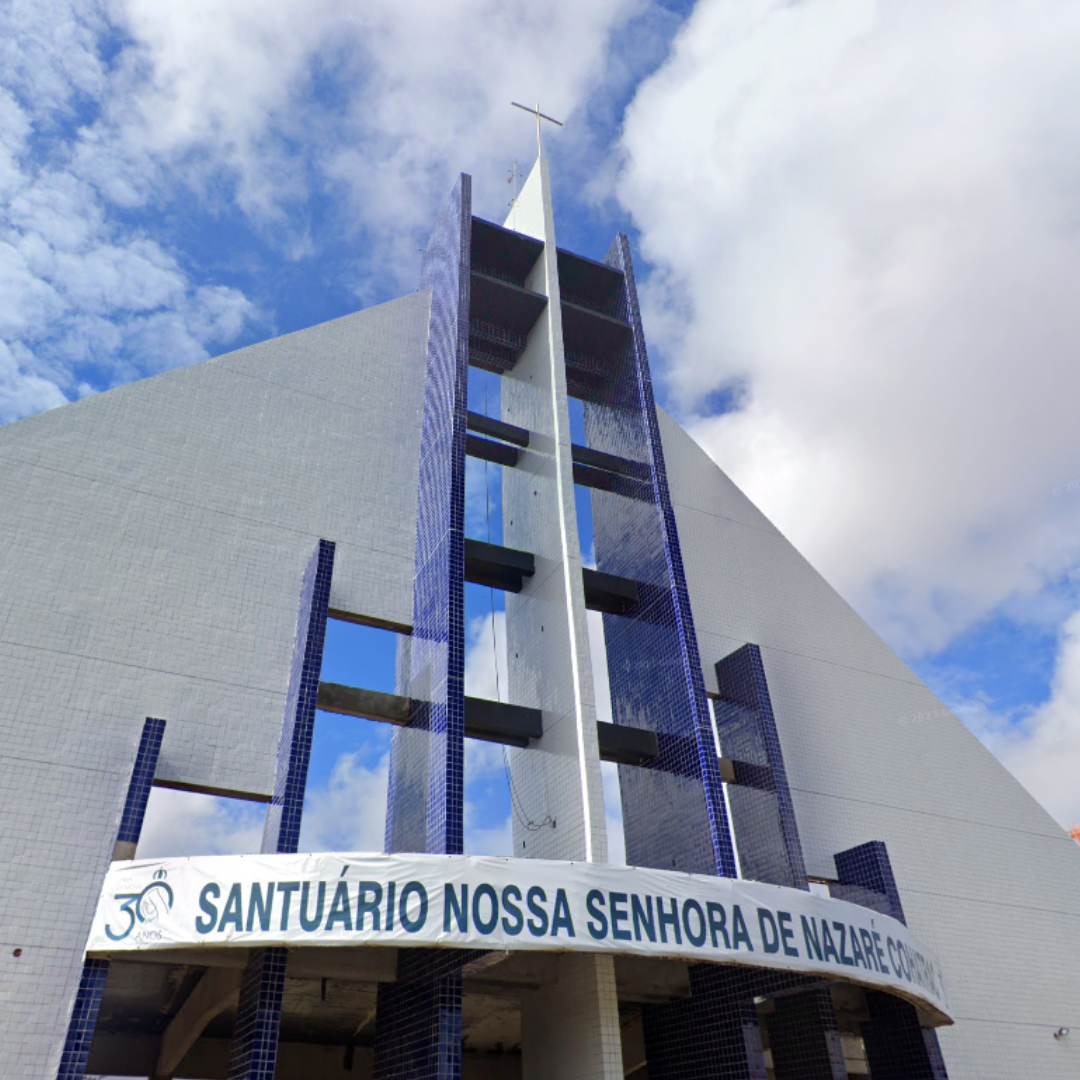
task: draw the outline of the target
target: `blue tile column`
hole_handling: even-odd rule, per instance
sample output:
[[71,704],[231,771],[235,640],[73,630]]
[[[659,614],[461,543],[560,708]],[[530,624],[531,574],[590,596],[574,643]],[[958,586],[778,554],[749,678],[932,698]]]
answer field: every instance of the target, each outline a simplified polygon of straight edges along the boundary
[[437,222],[422,259],[421,287],[432,292],[419,471],[413,617],[408,684],[413,710],[409,726],[394,730],[391,753],[386,836],[387,852],[462,853],[463,847],[464,648],[464,508],[471,239],[471,177],[462,174]]
[[818,988],[795,994],[777,997],[774,1001],[775,1011],[768,1019],[768,1037],[776,1080],[849,1080],[830,990]]
[[760,768],[761,784],[729,786],[728,796],[743,877],[779,885],[808,890],[807,875],[777,729],[759,646],[750,642],[715,664],[720,697],[714,708],[722,755]]
[[399,952],[397,983],[380,985],[377,1001],[375,1044],[373,1080],[460,1080],[462,1065],[462,966],[481,953],[469,950],[404,949]]
[[[407,684],[413,708],[409,726],[393,731],[386,829],[386,851],[461,854],[463,846],[464,659],[464,501],[471,245],[471,177],[462,174],[437,222],[422,259],[421,287],[432,292],[419,476],[413,623]],[[401,950],[397,982],[381,985],[378,992],[374,1070],[375,1080],[457,1080],[461,1074],[461,967],[467,960],[459,950]]]
[[[83,1080],[109,969],[109,961],[105,959],[87,959],[84,964],[58,1071],[58,1080]],[[132,852],[139,840],[162,743],[166,722],[156,718],[147,718],[144,723],[117,835],[117,844],[131,845]]]
[[690,969],[691,996],[688,1000],[643,1007],[643,1020],[649,1080],[767,1080],[761,1031],[753,1000],[753,991],[745,974],[738,969],[713,965],[693,965]]
[[620,483],[613,492],[591,492],[598,570],[638,580],[642,600],[630,615],[604,615],[611,696],[615,723],[649,728],[659,734],[660,758],[647,767],[619,767],[627,860],[633,865],[735,876],[736,866],[677,530],[669,490],[628,239],[619,233],[604,260],[624,275],[618,308],[630,331],[622,359],[613,364],[605,384],[583,404],[588,446],[640,464],[640,482]]
[[[871,1020],[862,1024],[862,1035],[872,1076],[876,1080],[947,1080],[947,1073],[936,1032],[921,1025],[915,1007],[899,998],[879,992],[868,991],[866,995]],[[907,924],[886,846],[882,841],[872,841],[836,854],[835,860],[839,881],[829,888],[833,896],[877,910]]]
[[[262,844],[263,853],[295,853],[298,849],[301,820],[315,721],[317,694],[323,655],[335,546],[332,542],[321,539],[307,566],[302,582],[294,647],[272,800],[268,809]],[[278,947],[253,950],[244,969],[230,1055],[229,1080],[273,1080],[277,1057],[287,949]]]
[[[807,890],[809,884],[760,649],[750,642],[715,665],[721,700],[716,703],[717,727],[724,755],[736,759],[753,785],[731,785],[728,794],[744,877]],[[723,981],[729,1007],[740,1012],[742,1028],[748,1032],[759,1022],[752,1000],[756,997],[772,998],[774,1008],[766,1024],[776,1080],[847,1080],[840,1035],[830,993],[816,980],[755,970]],[[720,1060],[711,1053],[710,1042],[721,1037],[690,1034],[676,1047],[664,1035],[665,1028],[646,1022],[646,1046],[650,1074],[679,1076],[679,1080],[751,1075],[758,1066],[752,1040],[745,1042],[746,1060],[735,1062],[738,1040],[728,1034]],[[726,1022],[693,1001],[672,1003],[663,1015],[680,1020],[692,1034]],[[692,985],[711,986],[708,970],[692,971]]]

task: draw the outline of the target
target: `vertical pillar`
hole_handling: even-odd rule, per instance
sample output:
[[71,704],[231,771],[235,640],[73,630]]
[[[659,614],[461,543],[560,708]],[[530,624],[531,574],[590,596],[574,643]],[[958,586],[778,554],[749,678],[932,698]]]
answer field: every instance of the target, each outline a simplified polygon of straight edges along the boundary
[[715,703],[717,730],[724,756],[759,767],[765,783],[754,787],[738,785],[729,786],[728,797],[744,877],[774,884],[807,890],[808,882],[786,771],[759,647],[749,642],[714,665],[721,699]]
[[604,616],[614,722],[652,729],[659,734],[660,758],[649,766],[619,766],[628,862],[637,865],[735,877],[736,867],[681,553],[667,480],[628,238],[619,233],[604,261],[622,274],[622,292],[614,312],[628,327],[622,356],[608,360],[606,377],[585,400],[585,425],[589,447],[641,465],[641,489],[633,494],[625,485],[610,492],[593,491],[591,498],[598,570],[637,580],[642,599],[632,614]]
[[432,292],[419,471],[412,638],[409,653],[408,692],[413,704],[410,724],[393,731],[386,831],[386,851],[454,854],[463,851],[464,629],[464,503],[471,234],[471,177],[462,174],[439,218],[422,258],[421,287]]
[[892,996],[878,992],[867,992],[866,997],[871,1020],[862,1024],[862,1035],[872,1078],[876,1080],[947,1080],[947,1074],[935,1031],[921,1027],[915,1006]]
[[[58,1071],[58,1080],[83,1080],[109,969],[109,960],[87,958],[84,963]],[[161,719],[147,718],[144,723],[129,783],[114,849],[114,859],[133,858],[140,836],[150,791],[156,770],[166,723]]]
[[[505,598],[510,700],[542,709],[544,734],[525,751],[510,751],[514,803],[513,840],[515,856],[605,862],[607,844],[596,718],[576,510],[558,258],[547,160],[539,158],[521,191],[506,225],[544,242],[542,251],[526,280],[526,288],[547,298],[547,306],[529,333],[523,354],[503,377],[500,394],[503,419],[530,431],[530,442],[515,468],[503,474],[503,532],[506,545],[534,552],[537,571],[518,594]],[[522,1064],[525,1080],[615,1080],[622,1077],[621,1034],[612,957],[580,955],[560,957],[556,982],[522,997]]]
[[618,1025],[617,995],[612,959],[565,952],[559,956],[556,981],[522,994],[522,1080],[586,1080],[623,1076],[621,1031]]
[[[866,995],[871,1020],[862,1024],[862,1035],[872,1076],[876,1080],[947,1080],[947,1073],[936,1032],[921,1025],[918,1012],[913,1005],[887,994],[868,991]],[[838,853],[835,858],[839,881],[830,888],[832,895],[877,910],[906,924],[906,919],[886,846],[882,841],[872,841]]]
[[737,969],[710,965],[695,965],[690,968],[691,996],[689,1000],[644,1007],[643,1018],[650,1080],[696,1080],[707,1077],[713,1080],[767,1080],[760,1027],[753,1002],[753,993],[744,974]]
[[544,733],[527,751],[511,751],[511,773],[519,812],[514,817],[514,855],[520,857],[606,861],[607,851],[595,708],[576,511],[558,263],[547,161],[539,158],[523,187],[510,217],[518,230],[544,242],[543,250],[525,283],[530,290],[547,297],[547,306],[527,337],[526,347],[514,367],[503,376],[500,394],[503,419],[530,431],[530,442],[514,469],[503,471],[503,542],[534,553],[537,570],[519,593],[505,596],[510,700],[542,709]]
[[[721,699],[716,705],[717,727],[724,754],[753,769],[754,786],[732,786],[728,792],[744,877],[807,890],[809,885],[760,650],[750,642],[715,665]],[[773,1010],[767,1021],[775,1080],[847,1080],[839,1032],[829,992],[800,977],[782,977],[758,972],[727,984],[726,993],[738,1002],[746,1025],[758,1023],[752,1000],[756,996],[771,998]],[[679,1050],[680,1077],[728,1076],[716,1071],[706,1048],[699,1042]],[[649,1026],[645,1027],[650,1070],[672,1052],[669,1042],[649,1043]],[[699,1007],[683,1001],[665,1008],[685,1011],[692,1027]],[[745,1068],[756,1068],[751,1050]],[[694,1057],[694,1045],[702,1052]]]
[[[335,548],[333,543],[321,539],[307,566],[302,582],[295,639],[272,799],[267,814],[261,849],[263,853],[295,853],[298,849],[299,836],[315,720],[317,694],[323,654]],[[253,950],[244,969],[229,1062],[229,1080],[272,1080],[276,1065],[287,950],[279,947]]]
[[[423,256],[420,286],[432,292],[419,473],[413,626],[405,684],[413,707],[409,725],[393,731],[386,829],[386,851],[461,854],[463,846],[464,663],[464,498],[472,212],[470,176],[462,174],[439,218]],[[402,950],[396,983],[379,986],[373,1073],[377,1080],[457,1080],[461,1072],[461,967],[466,957],[458,950]]]
[[[631,613],[603,617],[614,722],[657,731],[660,757],[648,766],[619,766],[627,860],[634,865],[735,877],[736,866],[676,525],[669,492],[629,244],[620,233],[604,261],[621,275],[621,284],[606,315],[627,326],[621,355],[607,357],[601,382],[581,385],[588,447],[623,459],[628,477],[610,490],[590,493],[598,570],[638,581],[640,602]],[[643,1026],[650,1077],[684,1080],[701,1077],[764,1080],[760,1030],[746,981],[739,972],[696,967],[691,969],[692,999],[644,1008]]]
[[793,995],[776,997],[775,1011],[768,1021],[769,1042],[776,1080],[847,1080],[847,1072],[834,1008],[829,990],[820,988]]
[[396,1080],[460,1080],[462,1060],[462,966],[472,954],[460,950],[404,949],[399,952],[397,983],[380,985],[377,1002],[374,1077]]

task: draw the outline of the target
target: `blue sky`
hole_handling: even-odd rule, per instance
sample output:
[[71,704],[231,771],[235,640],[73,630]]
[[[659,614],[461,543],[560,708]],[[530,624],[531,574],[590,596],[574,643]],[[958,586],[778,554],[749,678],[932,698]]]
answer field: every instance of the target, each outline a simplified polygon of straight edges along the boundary
[[[457,172],[473,174],[476,212],[499,220],[508,201],[508,169],[532,162],[534,128],[508,101],[536,101],[567,125],[548,134],[560,244],[598,257],[617,228],[632,234],[659,399],[858,610],[1064,825],[1080,814],[1080,446],[1075,419],[1080,392],[1080,142],[1078,131],[1080,9],[1068,0],[912,0],[764,0],[495,2],[398,0],[191,0],[180,6],[145,0],[13,0],[0,14],[0,423],[352,311],[415,289],[421,243]],[[322,718],[312,778],[312,822],[375,821],[386,731]],[[500,751],[472,751],[472,836],[497,847],[508,814]],[[381,647],[336,630],[329,644],[327,676],[379,686],[389,668]],[[480,589],[468,597],[475,686],[491,683],[489,597]],[[470,473],[472,534],[484,535],[482,474]],[[251,837],[251,820],[204,808],[226,835]]]

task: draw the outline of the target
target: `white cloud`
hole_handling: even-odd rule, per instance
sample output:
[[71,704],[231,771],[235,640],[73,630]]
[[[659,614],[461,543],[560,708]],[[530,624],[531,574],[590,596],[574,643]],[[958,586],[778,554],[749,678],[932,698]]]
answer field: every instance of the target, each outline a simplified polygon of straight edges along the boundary
[[[254,0],[198,0],[174,6],[147,1],[14,0],[0,18],[0,194],[7,209],[0,213],[0,333],[12,356],[0,374],[0,423],[78,394],[90,368],[95,389],[205,357],[228,343],[256,313],[243,294],[205,281],[154,233],[180,195],[205,218],[241,212],[285,259],[316,257],[321,237],[311,232],[311,200],[332,197],[338,223],[333,231],[361,236],[351,284],[365,301],[414,287],[417,242],[460,168],[476,173],[477,205],[502,205],[504,160],[516,151],[527,158],[532,141],[528,121],[509,107],[509,98],[544,98],[545,107],[569,118],[602,82],[612,32],[645,7],[647,0],[602,0],[587,6],[556,0],[537,10],[522,1],[466,0],[434,7],[419,0],[284,0],[269,7]],[[590,122],[583,116],[575,138],[586,138]]]
[[208,855],[243,854],[258,852],[261,847],[266,808],[263,804],[161,788],[152,788],[137,851],[137,858]]
[[973,704],[974,714],[964,719],[1060,824],[1067,827],[1080,821],[1080,719],[1080,611],[1076,611],[1065,623],[1060,640],[1056,667],[1050,699],[1020,720],[1002,718]]
[[363,751],[340,754],[336,761],[326,786],[308,788],[301,828],[300,849],[306,851],[383,852],[384,846],[388,777],[388,754],[372,765],[365,764]]
[[502,819],[491,812],[491,808],[486,804],[467,800],[464,809],[464,849],[466,854],[504,856],[513,855],[512,821],[509,815]]
[[[999,0],[955,0],[894,5],[862,0],[812,2],[701,0],[663,68],[641,86],[627,114],[619,195],[642,231],[644,253],[657,267],[647,290],[651,326],[669,352],[669,386],[699,440],[826,575],[898,646],[912,652],[934,649],[1013,593],[1034,591],[1080,559],[1080,500],[1052,499],[1051,489],[1080,474],[1074,406],[1079,397],[1080,289],[1080,144],[1077,113],[1063,104],[1080,96],[1080,68],[1074,63],[1080,8],[1064,0],[1015,5]],[[706,393],[742,386],[741,410],[717,418],[699,415]]]
[[505,611],[497,609],[493,614],[487,614],[473,619],[468,626],[465,665],[465,693],[469,696],[491,700],[508,701],[507,690],[507,665],[505,619]]
[[357,289],[385,294],[388,273],[405,289],[414,285],[417,236],[429,230],[431,213],[462,169],[475,173],[479,199],[504,200],[503,170],[509,153],[530,154],[530,124],[508,104],[511,97],[533,101],[539,93],[547,108],[566,118],[602,83],[611,33],[646,6],[646,0],[600,0],[588,5],[556,0],[537,8],[522,1],[464,0],[435,6],[419,0],[282,0],[271,8],[254,0],[202,0],[167,6],[148,0],[117,0],[112,10],[130,41],[113,68],[110,93],[99,122],[80,139],[80,166],[113,201],[132,206],[153,199],[162,186],[181,182],[210,200],[223,198],[220,184],[257,226],[279,232],[283,251],[313,250],[312,239],[289,218],[288,210],[314,191],[333,189],[350,207],[342,227],[366,230],[379,258],[361,260]]
[[612,864],[625,865],[626,860],[621,798],[618,776],[618,766],[610,762],[601,762],[601,771],[604,798],[608,853],[608,862]]

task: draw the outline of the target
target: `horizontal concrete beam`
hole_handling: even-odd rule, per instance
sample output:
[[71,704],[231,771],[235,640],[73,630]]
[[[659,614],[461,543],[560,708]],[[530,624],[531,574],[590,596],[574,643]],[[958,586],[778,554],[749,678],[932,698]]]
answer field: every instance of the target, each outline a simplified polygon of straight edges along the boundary
[[630,765],[642,765],[659,758],[659,751],[657,734],[651,730],[599,721],[597,727],[600,760]]
[[470,411],[467,415],[467,430],[524,448],[528,446],[530,437],[528,430]]
[[[543,733],[541,712],[537,709],[471,697],[465,697],[465,733],[467,737],[522,747],[528,746],[530,739],[539,739]],[[405,726],[410,722],[410,700],[406,697],[330,683],[320,683],[316,706],[326,711]]]
[[328,611],[328,618],[338,621],[380,629],[405,635],[412,635],[412,625],[370,616],[338,608],[330,607]]
[[[333,979],[346,982],[379,983],[396,981],[398,951],[395,947],[366,945],[362,948],[334,947],[293,948],[289,950],[286,973],[288,977],[306,980]],[[128,953],[113,958],[114,965],[148,964],[178,967],[243,970],[250,951],[242,947],[157,950]]]
[[579,445],[573,443],[571,450],[573,464],[614,474],[640,480],[649,479],[649,467],[646,463],[634,461]]
[[518,460],[519,452],[514,446],[468,434],[466,438],[466,454],[471,457],[507,467],[516,467]]
[[317,699],[317,708],[324,711],[405,726],[410,722],[410,702],[407,697],[333,683],[320,682]]
[[639,587],[636,581],[614,575],[602,573],[586,567],[583,571],[583,582],[586,607],[591,610],[620,615],[627,614],[639,603]]
[[523,747],[527,746],[531,739],[538,739],[543,735],[542,710],[482,699],[465,697],[465,733],[468,737]]
[[532,553],[522,551],[473,539],[466,538],[464,547],[465,581],[516,593],[521,592],[524,577],[532,577],[535,572],[535,560]]
[[223,788],[197,783],[191,783],[165,777],[155,777],[151,786],[193,793],[260,803],[270,803],[272,796],[268,793],[255,792]]

